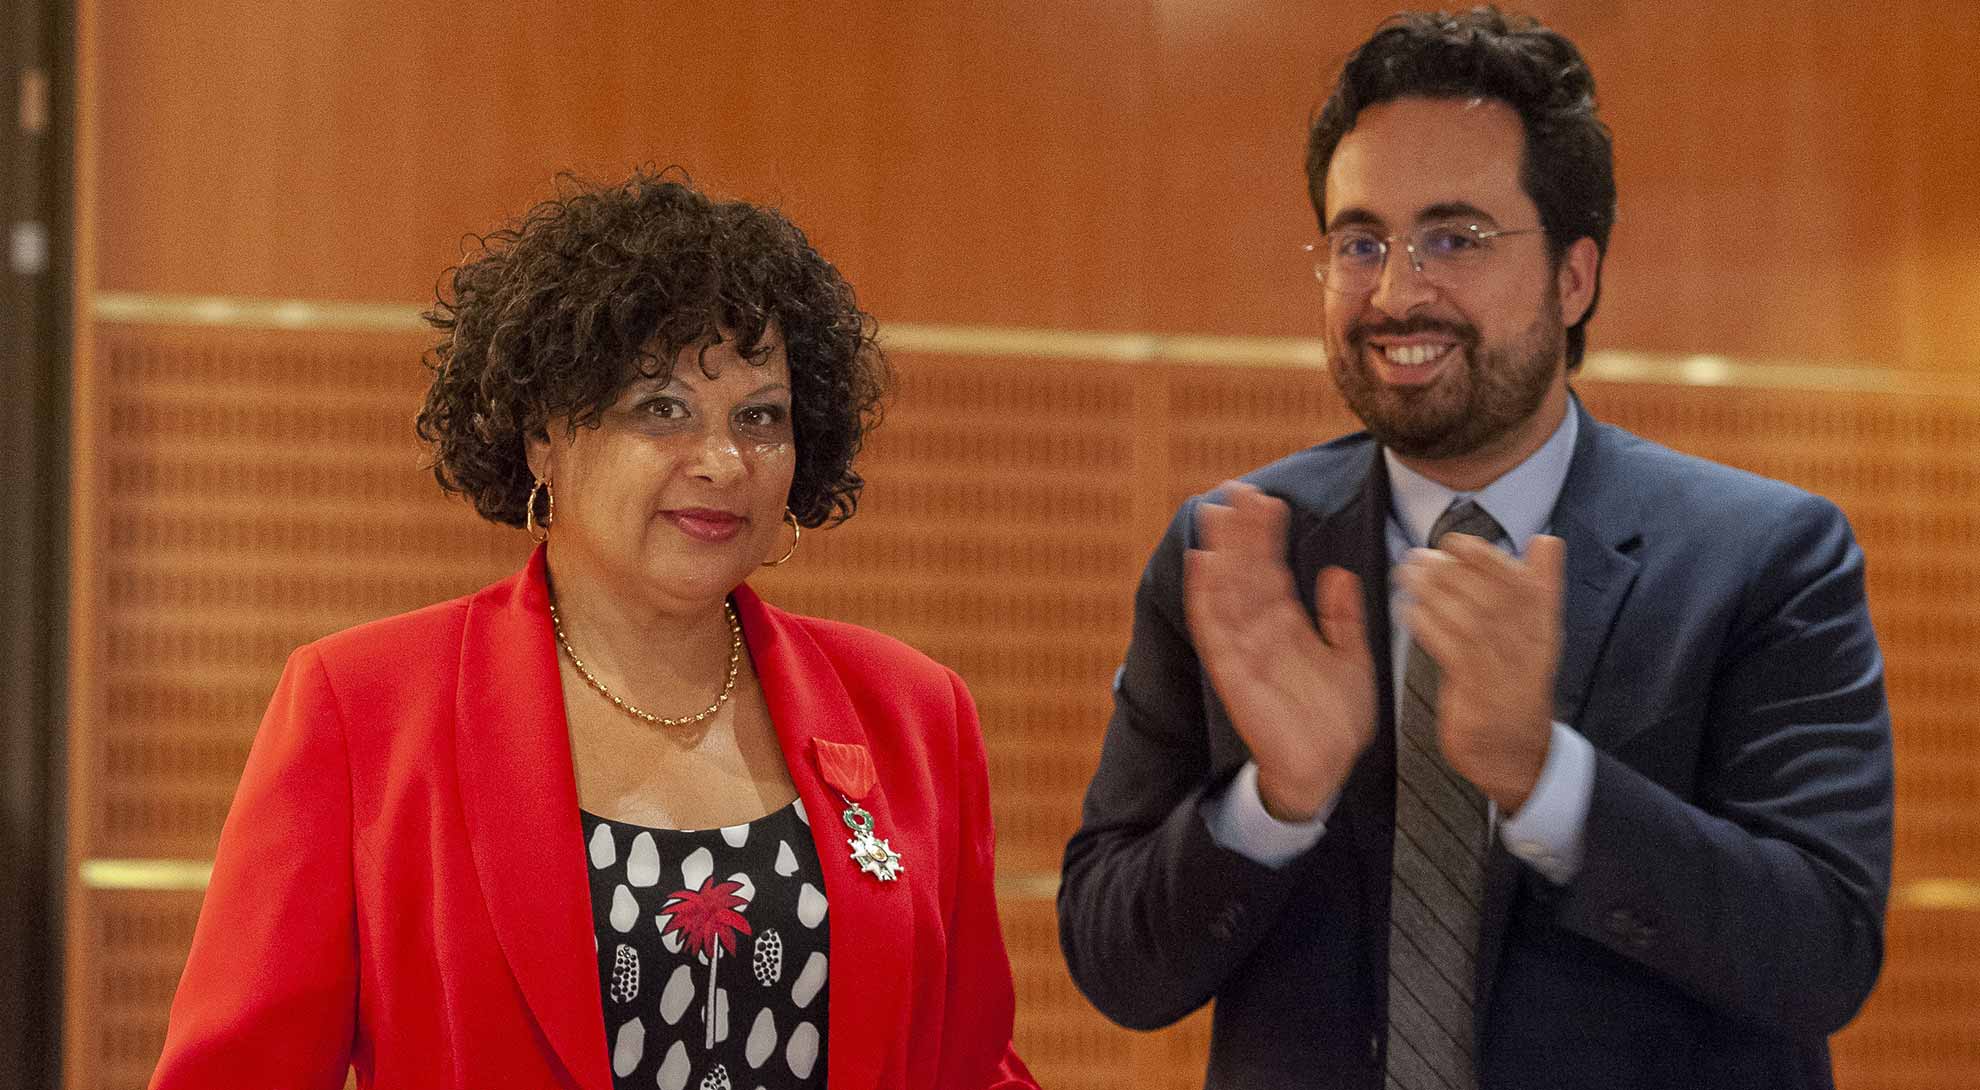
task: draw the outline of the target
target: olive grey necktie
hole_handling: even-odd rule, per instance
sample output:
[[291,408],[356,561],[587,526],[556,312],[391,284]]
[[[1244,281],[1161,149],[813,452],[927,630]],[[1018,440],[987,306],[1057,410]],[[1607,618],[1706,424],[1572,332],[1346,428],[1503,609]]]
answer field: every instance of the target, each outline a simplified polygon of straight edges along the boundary
[[[1437,664],[1412,640],[1408,648],[1398,712],[1396,804],[1390,923],[1387,1086],[1404,1090],[1472,1090],[1475,1086],[1474,979],[1489,832],[1484,795],[1446,764],[1436,738]],[[1471,534],[1497,544],[1506,538],[1500,525],[1472,500],[1460,498],[1437,519],[1428,538],[1433,548],[1447,532]]]

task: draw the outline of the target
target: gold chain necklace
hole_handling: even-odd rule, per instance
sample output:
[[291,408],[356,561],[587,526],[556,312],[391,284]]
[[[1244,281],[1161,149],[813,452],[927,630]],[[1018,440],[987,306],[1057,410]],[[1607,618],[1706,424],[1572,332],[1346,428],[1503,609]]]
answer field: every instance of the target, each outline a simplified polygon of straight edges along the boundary
[[629,703],[613,692],[590,671],[574,650],[562,628],[557,608],[553,600],[549,607],[555,637],[562,650],[585,681],[595,690],[624,712],[649,724],[664,727],[686,726],[702,722],[717,712],[730,698],[736,685],[742,648],[742,633],[738,617],[732,605],[725,601],[724,612],[731,638],[729,659],[724,686],[712,704],[693,716],[675,717],[657,716]]

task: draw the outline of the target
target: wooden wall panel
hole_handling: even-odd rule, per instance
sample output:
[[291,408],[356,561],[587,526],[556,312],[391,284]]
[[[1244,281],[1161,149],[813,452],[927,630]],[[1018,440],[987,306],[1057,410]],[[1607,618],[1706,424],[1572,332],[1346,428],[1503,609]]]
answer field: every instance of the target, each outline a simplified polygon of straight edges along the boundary
[[[198,920],[198,893],[138,891],[99,891],[69,909],[70,940],[89,972],[72,979],[70,1001],[78,1016],[66,1029],[65,1073],[71,1085],[85,1085],[106,1090],[142,1090],[148,1082],[162,1046],[167,1012]],[[78,1082],[77,1068],[88,1073]]]
[[[99,71],[97,254],[104,289],[278,297],[422,300],[467,231],[485,229],[537,199],[560,168],[615,176],[635,162],[682,163],[718,189],[783,203],[836,255],[883,317],[921,321],[1284,334],[1310,334],[1318,301],[1298,249],[1314,230],[1303,196],[1302,129],[1340,58],[1394,4],[1364,0],[1330,6],[1326,18],[1291,0],[1222,8],[1177,0],[1139,4],[956,4],[883,12],[868,5],[709,5],[608,0],[555,12],[490,3],[306,5],[100,0]],[[1617,140],[1622,211],[1594,340],[1598,346],[1824,360],[1956,374],[1980,357],[1980,326],[1966,319],[1980,282],[1971,179],[1980,175],[1980,116],[1962,106],[1974,82],[1980,6],[1904,0],[1869,18],[1850,5],[1808,4],[1791,19],[1697,0],[1666,4],[1581,1],[1537,5],[1586,48]]]
[[[1005,910],[1024,1004],[1020,1042],[1058,1087],[1187,1086],[1197,1079],[1208,1026],[1201,1018],[1152,1037],[1112,1029],[1076,995],[1058,955],[1049,894],[1095,760],[1140,566],[1174,505],[1190,493],[1351,426],[1324,375],[1311,369],[1182,367],[901,354],[896,403],[867,453],[868,494],[852,523],[806,537],[796,561],[755,581],[776,602],[893,632],[960,670],[979,701],[991,763]],[[88,588],[105,642],[100,717],[77,725],[74,773],[92,799],[76,832],[78,858],[208,857],[263,704],[290,648],[337,628],[463,592],[512,570],[526,550],[520,533],[486,526],[423,475],[409,428],[421,381],[417,338],[130,327],[101,328],[94,347],[107,377],[98,480],[108,544],[100,587]],[[1820,490],[1845,507],[1865,547],[1899,732],[1898,884],[1971,873],[1980,847],[1980,745],[1968,710],[1980,673],[1971,656],[1975,578],[1957,559],[1980,532],[1980,400],[1589,383],[1584,394],[1598,415],[1684,449]],[[1980,1020],[1980,949],[1968,942],[1974,915],[1902,902],[1893,916],[1887,987],[1836,1045],[1852,1086],[1957,1086],[1980,1071],[1961,1059],[1961,1028]],[[132,1051],[156,1047],[170,988],[123,988],[127,946],[148,973],[182,958],[189,931],[161,924],[81,946],[71,1012],[80,1056],[73,1086],[131,1085]],[[79,887],[75,910],[94,927],[142,897]],[[115,990],[114,1018],[96,1008]],[[159,896],[189,914],[189,898]]]
[[[681,164],[711,188],[783,204],[886,309],[924,319],[1134,328],[1146,319],[1134,276],[1145,264],[1148,38],[1140,21],[1099,6],[1083,14],[1012,2],[927,9],[921,17],[879,18],[869,6],[607,2],[553,14],[506,5],[259,7],[230,0],[190,7],[153,0],[103,0],[105,25],[157,32],[103,34],[99,159],[105,196],[98,232],[105,289],[339,299],[423,299],[465,232],[486,229],[537,201],[563,168],[614,178],[636,163]],[[188,79],[190,57],[214,79]]]
[[[1953,1090],[1974,1085],[1980,1073],[1980,969],[1980,911],[1897,907],[1887,919],[1886,964],[1875,995],[1861,1016],[1833,1040],[1837,1084],[1843,1090]],[[1966,760],[1972,761],[1970,742]]]
[[91,589],[103,639],[102,717],[78,732],[74,754],[98,763],[88,806],[78,814],[91,857],[207,857],[246,753],[245,745],[289,650],[326,632],[473,588],[523,552],[513,537],[434,520],[435,488],[422,472],[410,421],[423,381],[416,342],[289,334],[212,337],[190,332],[109,330],[97,340],[95,355],[109,397],[96,407],[103,431],[90,439],[103,468],[96,487],[102,513],[102,585]]

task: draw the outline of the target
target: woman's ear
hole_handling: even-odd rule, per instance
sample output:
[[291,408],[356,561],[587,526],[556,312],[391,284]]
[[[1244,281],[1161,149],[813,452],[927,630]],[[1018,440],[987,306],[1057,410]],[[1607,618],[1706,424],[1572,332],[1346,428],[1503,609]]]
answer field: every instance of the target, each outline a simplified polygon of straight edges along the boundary
[[525,454],[528,467],[536,480],[548,480],[552,476],[555,459],[553,446],[550,439],[549,426],[545,425],[524,433]]

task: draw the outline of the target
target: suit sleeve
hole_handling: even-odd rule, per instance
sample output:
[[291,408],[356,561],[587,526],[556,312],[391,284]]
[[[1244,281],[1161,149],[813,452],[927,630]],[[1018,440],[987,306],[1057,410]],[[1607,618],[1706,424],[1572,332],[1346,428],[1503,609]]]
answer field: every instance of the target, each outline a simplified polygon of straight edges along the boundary
[[1130,646],[1114,687],[1114,709],[1107,728],[1098,769],[1085,797],[1081,825],[1065,849],[1058,902],[1061,945],[1076,985],[1101,1012],[1126,1027],[1152,1030],[1179,1020],[1208,1002],[1245,961],[1283,907],[1293,886],[1295,868],[1274,869],[1215,843],[1200,808],[1206,794],[1224,786],[1212,782],[1208,734],[1209,695],[1182,616],[1182,561],[1193,519],[1194,503],[1180,510],[1146,569],[1137,590]]
[[319,658],[306,647],[292,655],[261,725],[221,837],[187,965],[173,1003],[163,1055],[150,1084],[153,1090],[215,1090],[243,1086],[313,1090],[341,1090],[354,1050],[358,965],[353,887],[350,773],[342,721]]
[[960,846],[951,920],[942,1049],[937,1086],[971,1090],[1039,1090],[1011,1043],[1016,1010],[1014,987],[996,905],[994,871],[994,830],[989,807],[987,761],[974,702],[959,678],[950,673],[957,715]]
[[1891,738],[1880,656],[1865,600],[1863,556],[1839,510],[1824,500],[1807,496],[1772,530],[1770,546],[1759,549],[1716,676],[1697,680],[1710,687],[1697,784],[1688,801],[1607,754],[1598,754],[1582,870],[1562,892],[1558,917],[1564,925],[1644,965],[1726,1015],[1793,1035],[1826,1035],[1844,1026],[1866,1000],[1881,968],[1883,915],[1890,879],[1893,803]]

